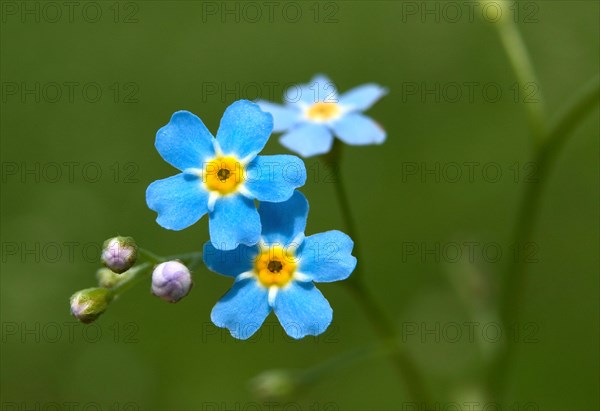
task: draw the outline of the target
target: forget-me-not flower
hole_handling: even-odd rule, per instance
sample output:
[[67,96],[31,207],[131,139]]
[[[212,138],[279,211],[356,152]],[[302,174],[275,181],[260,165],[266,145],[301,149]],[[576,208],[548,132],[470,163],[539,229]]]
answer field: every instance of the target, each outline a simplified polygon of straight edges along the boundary
[[334,140],[334,135],[346,144],[357,145],[382,144],[386,138],[386,131],[370,118],[361,113],[366,110],[387,93],[387,89],[375,84],[364,84],[338,96],[335,85],[326,77],[322,75],[317,75],[309,83],[289,88],[284,94],[285,106],[265,101],[257,101],[262,109],[273,114],[274,120],[274,132],[284,132],[280,140],[282,145],[304,157],[308,157],[329,152]]
[[174,113],[169,123],[158,131],[155,144],[158,151],[165,160],[182,172],[174,176],[153,182],[147,189],[146,198],[149,208],[158,213],[157,222],[166,229],[181,230],[195,223],[205,214],[209,213],[209,230],[212,243],[218,249],[234,249],[238,244],[253,245],[259,241],[261,232],[261,222],[253,200],[276,202],[288,200],[296,188],[302,186],[306,179],[306,171],[303,161],[297,157],[289,155],[257,156],[265,145],[272,131],[273,123],[271,114],[263,112],[256,103],[241,99],[229,106],[224,113],[215,139],[198,117],[186,110]]
[[354,243],[350,237],[339,231],[330,231],[306,237],[304,233],[309,206],[307,199],[297,190],[288,201],[279,203],[261,202],[258,209],[262,225],[261,241],[253,247],[243,246],[227,251],[218,250],[208,241],[204,247],[203,258],[208,268],[215,272],[235,278],[233,286],[212,309],[211,319],[217,326],[228,328],[233,338],[248,339],[259,329],[272,309],[288,335],[296,339],[323,333],[332,321],[332,307],[312,282],[331,282],[346,279],[356,267],[356,258],[351,254]]

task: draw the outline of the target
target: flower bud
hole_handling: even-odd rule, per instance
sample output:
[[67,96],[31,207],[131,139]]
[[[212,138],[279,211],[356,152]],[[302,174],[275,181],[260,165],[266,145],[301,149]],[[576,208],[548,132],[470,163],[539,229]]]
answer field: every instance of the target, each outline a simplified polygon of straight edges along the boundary
[[255,397],[265,401],[288,400],[301,388],[301,381],[297,374],[289,370],[267,370],[256,376],[249,381],[249,388]]
[[104,242],[101,260],[105,266],[114,272],[120,274],[126,271],[134,265],[137,258],[138,248],[132,237],[123,237],[119,236],[107,240]]
[[177,302],[188,294],[192,286],[192,279],[189,269],[184,265],[178,261],[167,261],[156,266],[152,274],[152,293],[157,296],[169,302],[173,303]]
[[91,288],[87,289],[81,290],[72,295],[70,302],[72,315],[80,321],[86,324],[93,322],[106,310],[112,298],[108,289],[104,288]]
[[96,273],[97,278],[99,287],[108,288],[112,288],[124,278],[111,270],[107,268],[100,268]]

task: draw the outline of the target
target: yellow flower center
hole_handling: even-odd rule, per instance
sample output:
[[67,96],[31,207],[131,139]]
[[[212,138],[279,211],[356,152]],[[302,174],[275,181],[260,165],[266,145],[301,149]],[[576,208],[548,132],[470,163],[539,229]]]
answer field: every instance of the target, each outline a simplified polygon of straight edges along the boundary
[[235,158],[230,156],[216,157],[212,160],[205,163],[203,179],[207,187],[210,191],[215,191],[223,195],[229,194],[236,191],[240,184],[244,183],[244,166]]
[[296,263],[294,253],[279,246],[274,246],[263,249],[257,257],[255,261],[255,272],[261,284],[266,287],[275,286],[282,287],[290,282],[296,269]]
[[315,121],[327,121],[339,116],[341,111],[339,106],[335,103],[322,102],[318,102],[309,107],[306,113],[308,118]]

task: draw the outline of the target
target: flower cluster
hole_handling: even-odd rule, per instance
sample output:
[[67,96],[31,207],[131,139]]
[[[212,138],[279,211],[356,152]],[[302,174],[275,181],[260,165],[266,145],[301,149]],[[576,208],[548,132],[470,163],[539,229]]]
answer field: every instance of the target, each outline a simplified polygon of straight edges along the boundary
[[[358,261],[352,254],[354,243],[349,236],[337,230],[309,236],[304,235],[309,207],[306,197],[297,190],[305,184],[307,176],[304,162],[295,155],[260,155],[273,131],[286,133],[280,138],[283,145],[304,157],[325,153],[330,150],[335,136],[350,145],[381,144],[386,136],[382,128],[361,113],[386,93],[385,89],[371,83],[337,97],[337,90],[325,76],[316,76],[310,85],[299,86],[299,101],[282,106],[262,101],[256,103],[245,100],[236,101],[226,109],[215,137],[211,134],[200,118],[188,111],[179,111],[173,114],[169,122],[157,132],[155,144],[158,153],[180,173],[151,183],[146,190],[147,206],[157,213],[156,223],[168,230],[183,230],[208,215],[210,240],[204,245],[201,260],[212,271],[234,279],[233,286],[214,306],[210,317],[216,325],[228,329],[233,337],[243,340],[252,337],[273,310],[289,337],[296,339],[323,333],[332,321],[333,309],[313,283],[344,280],[351,275]],[[109,303],[146,271],[152,269],[152,294],[174,304],[185,297],[192,287],[191,265],[200,260],[200,255],[163,258],[142,249],[129,237],[116,237],[105,241],[102,257],[105,268],[98,270],[98,287],[79,291],[71,298],[71,313],[83,322],[92,322],[105,311]],[[149,261],[137,265],[138,255]]]
[[229,250],[240,244],[251,245],[259,242],[261,227],[258,213],[253,200],[276,202],[285,201],[291,197],[295,188],[303,186],[306,180],[306,170],[303,162],[297,157],[288,155],[264,156],[256,155],[263,149],[273,129],[273,119],[271,115],[262,111],[256,104],[246,100],[234,102],[225,112],[215,139],[200,119],[192,113],[185,111],[176,112],[169,123],[158,131],[155,146],[163,158],[182,173],[153,183],[147,188],[146,197],[148,207],[158,213],[157,221],[162,227],[173,230],[181,230],[195,223],[207,213],[209,217],[209,229],[211,241],[218,249]]
[[327,300],[312,282],[332,282],[345,279],[353,272],[357,261],[352,255],[353,242],[344,232],[332,231],[305,237],[304,233],[309,207],[308,202],[302,193],[297,191],[288,201],[280,203],[261,203],[258,210],[262,225],[262,235],[260,243],[250,247],[242,245],[231,251],[218,250],[208,241],[204,247],[203,258],[208,268],[215,272],[235,278],[234,286],[217,304],[212,310],[211,319],[218,326],[228,328],[233,336],[240,339],[247,339],[259,329],[269,313],[273,310],[288,335],[296,339],[309,335],[318,335],[325,331],[332,320],[332,310]]

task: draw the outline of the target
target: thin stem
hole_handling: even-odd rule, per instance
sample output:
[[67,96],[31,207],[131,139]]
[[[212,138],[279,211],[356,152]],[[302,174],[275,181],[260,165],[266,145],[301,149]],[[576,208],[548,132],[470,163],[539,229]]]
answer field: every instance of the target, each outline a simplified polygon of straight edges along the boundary
[[132,268],[121,276],[128,276],[121,280],[115,287],[111,289],[111,294],[113,298],[118,296],[132,287],[141,281],[150,270],[154,264],[147,262],[138,265]]
[[[543,189],[556,156],[572,130],[585,114],[597,101],[598,85],[597,79],[586,86],[552,129],[548,130],[543,98],[539,92],[540,87],[529,54],[522,37],[514,21],[509,18],[503,18],[494,24],[498,32],[502,44],[519,83],[519,91],[526,92],[525,87],[533,85],[538,91],[538,103],[524,104],[528,114],[529,128],[534,140],[534,163],[539,167],[538,182],[526,184],[517,214],[513,237],[513,243],[517,248],[532,241],[538,212],[540,207]],[[502,324],[507,327],[517,322],[525,285],[525,274],[527,267],[523,258],[518,257],[509,264],[500,297],[498,310]],[[513,342],[508,342],[498,353],[489,368],[489,373],[487,377],[489,393],[492,397],[499,398],[505,390],[511,358],[515,348]]]
[[598,102],[600,93],[600,75],[597,75],[585,84],[565,106],[558,117],[559,119],[549,132],[542,149],[546,157],[554,157],[560,150],[570,134],[579,123]]
[[414,401],[421,403],[426,403],[428,398],[426,388],[422,376],[413,360],[403,349],[399,344],[399,337],[395,327],[387,318],[386,313],[382,311],[364,285],[361,279],[355,279],[348,282],[348,287],[365,312],[375,331],[384,344],[384,346],[398,373],[405,383],[408,393]]
[[[359,244],[356,226],[353,219],[348,199],[349,199],[343,179],[342,174],[339,169],[342,153],[342,145],[337,138],[334,142],[332,149],[324,158],[325,162],[332,171],[335,191],[339,206],[342,218],[346,227],[347,234],[354,240],[354,253],[357,257],[360,255]],[[356,271],[351,278],[356,278],[360,268],[359,265]]]
[[358,244],[360,243],[349,205],[349,200],[339,167],[341,156],[341,144],[336,140],[331,151],[324,159],[334,172],[335,178],[334,187],[347,233],[355,242],[354,253],[357,258],[358,263],[354,273],[345,283],[364,311],[378,336],[384,344],[390,358],[400,376],[405,382],[409,394],[416,401],[425,402],[427,398],[425,385],[419,372],[411,357],[406,354],[398,343],[399,337],[395,326],[389,320],[386,314],[379,306],[365,285],[363,279],[364,260],[360,256]]
[[[538,182],[526,184],[518,213],[513,240],[516,247],[532,242],[534,230],[540,205],[543,188],[547,181],[550,172],[555,163],[558,154],[571,133],[585,116],[598,103],[600,96],[600,79],[596,77],[584,86],[562,112],[563,113],[544,139],[542,144],[535,154],[535,161],[539,169]],[[527,267],[525,259],[517,258],[510,264],[507,274],[500,303],[499,312],[502,323],[506,326],[516,323],[519,319],[519,312],[525,286],[525,274]],[[500,395],[505,388],[510,361],[514,348],[514,344],[508,343],[496,358],[488,377],[492,395]]]
[[162,257],[150,251],[140,247],[141,248],[138,248],[139,255],[149,261],[155,264],[158,264],[166,260]]
[[[540,149],[536,152],[534,160],[539,172],[537,181],[526,185],[525,190],[517,218],[514,239],[516,247],[519,243],[524,244],[532,240],[532,234],[536,221],[537,213],[540,203],[541,193],[560,150],[575,127],[598,102],[600,90],[600,79],[596,77],[582,88],[577,94],[576,98],[567,106],[556,125],[552,128]],[[511,320],[516,319],[518,303],[523,280],[523,272],[526,266],[524,258],[519,258],[513,261],[507,274],[507,280],[500,310],[501,317]]]
[[527,48],[519,31],[514,21],[508,15],[508,11],[504,10],[505,17],[494,23],[500,37],[501,42],[510,62],[519,83],[519,100],[529,94],[528,91],[532,86],[536,93],[537,102],[526,102],[525,105],[528,115],[529,126],[534,137],[536,144],[540,144],[545,136],[547,132],[545,109],[545,104],[535,72]]
[[[198,262],[198,260],[202,261],[202,253],[200,252],[188,252],[190,253],[185,253],[173,255],[166,257],[165,256],[165,261],[168,260],[178,260],[185,264],[186,265],[190,265]],[[191,270],[193,268],[191,267],[187,267]]]
[[194,269],[201,260],[201,252],[193,252],[163,257],[141,248],[138,250],[148,261],[133,267],[122,275],[124,278],[113,288],[111,290],[112,297],[117,297],[137,284],[148,274],[155,265],[165,261],[178,260],[187,265],[190,270]]

